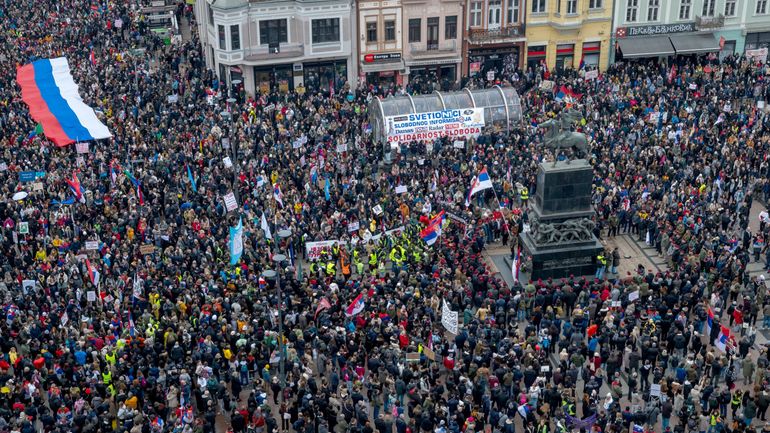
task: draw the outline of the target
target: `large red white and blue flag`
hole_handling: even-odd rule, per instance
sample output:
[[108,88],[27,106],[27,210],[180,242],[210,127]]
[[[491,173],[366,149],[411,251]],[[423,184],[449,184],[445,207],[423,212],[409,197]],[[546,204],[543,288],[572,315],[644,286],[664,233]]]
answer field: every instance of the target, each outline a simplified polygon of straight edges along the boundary
[[727,326],[720,325],[720,332],[718,336],[714,342],[715,345],[720,351],[725,352],[730,338],[730,330]]
[[354,316],[362,311],[365,307],[365,303],[363,297],[363,291],[349,304],[344,313],[348,316]]
[[432,218],[425,229],[422,230],[420,234],[421,238],[425,241],[427,245],[433,245],[442,233],[442,228],[445,217],[445,211],[442,211]]
[[478,176],[474,177],[472,180],[470,189],[465,202],[466,207],[470,205],[470,201],[473,195],[479,192],[484,190],[493,188],[493,185],[489,176],[487,172],[486,168],[481,170]]
[[71,74],[67,58],[62,57],[53,59],[43,59],[17,68],[17,81],[21,88],[23,101],[28,105],[32,118],[42,125],[45,136],[58,146],[64,146],[79,141],[87,141],[112,137],[108,129],[97,117],[93,109],[84,103],[79,93],[78,87]]
[[83,194],[81,185],[77,176],[77,172],[73,172],[73,176],[72,179],[67,179],[66,181],[74,195],[76,199],[82,203],[85,203],[85,197]]

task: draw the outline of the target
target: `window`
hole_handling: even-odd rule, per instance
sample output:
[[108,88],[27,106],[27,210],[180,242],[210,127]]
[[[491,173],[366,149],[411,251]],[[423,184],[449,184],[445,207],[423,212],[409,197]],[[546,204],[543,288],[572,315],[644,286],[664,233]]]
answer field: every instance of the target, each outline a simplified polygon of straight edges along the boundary
[[427,20],[427,46],[428,50],[437,50],[439,45],[439,17],[429,17]]
[[452,39],[456,39],[457,35],[457,16],[446,16],[445,19],[445,39],[449,40]]
[[384,22],[385,32],[385,41],[393,41],[396,39],[395,22],[394,20],[388,20]]
[[230,28],[231,46],[231,50],[239,50],[241,47],[241,45],[239,27],[238,25],[231,25]]
[[724,14],[725,16],[730,17],[735,16],[736,12],[736,6],[737,0],[726,0]]
[[508,0],[507,19],[507,24],[510,25],[519,23],[520,5],[520,0]]
[[561,6],[562,0],[556,0],[556,13],[559,14],[561,13]]
[[767,12],[767,6],[768,0],[757,0],[756,9],[756,14],[766,14]]
[[488,7],[488,30],[495,29],[499,29],[501,24],[502,12],[502,0],[489,0]]
[[639,0],[627,0],[626,18],[626,22],[637,22],[638,6]]
[[716,0],[703,0],[702,16],[711,17],[715,16],[715,6]]
[[545,13],[546,9],[546,0],[532,0],[532,7],[531,9],[532,13]]
[[592,9],[599,9],[603,7],[602,0],[590,0],[589,3],[589,8]]
[[647,21],[657,21],[659,16],[659,10],[660,0],[649,0],[647,19]]
[[567,14],[577,14],[577,0],[567,0]]
[[685,20],[689,19],[690,15],[690,11],[692,3],[692,0],[681,0],[680,4],[679,15],[679,20]]
[[288,36],[287,19],[275,19],[273,20],[265,20],[259,22],[260,44],[265,45],[271,44],[286,43],[288,42]]
[[366,28],[367,42],[377,42],[378,37],[377,32],[377,22],[367,22],[366,24]]
[[409,42],[421,42],[421,21],[420,17],[415,19],[409,19],[408,26],[408,37]]
[[225,26],[223,25],[219,25],[218,28],[218,34],[219,48],[223,50],[226,50],[226,45]]
[[321,43],[340,42],[340,25],[339,18],[329,18],[327,19],[318,19],[312,20],[312,41],[314,44]]
[[471,2],[470,15],[470,27],[476,27],[481,26],[482,2],[478,1]]
[[213,10],[210,5],[207,5],[208,15],[208,20],[210,25],[214,25],[214,17]]

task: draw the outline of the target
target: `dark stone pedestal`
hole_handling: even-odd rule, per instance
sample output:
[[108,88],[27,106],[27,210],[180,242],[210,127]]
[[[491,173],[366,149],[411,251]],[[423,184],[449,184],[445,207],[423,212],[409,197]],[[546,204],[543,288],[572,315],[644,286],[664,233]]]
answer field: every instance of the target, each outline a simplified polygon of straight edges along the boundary
[[601,243],[596,240],[589,242],[577,244],[560,245],[551,247],[539,247],[535,245],[529,233],[524,233],[521,237],[524,248],[532,258],[532,263],[530,275],[532,280],[552,278],[556,279],[575,276],[593,275],[597,268],[596,257],[604,248]]
[[[595,213],[591,205],[593,170],[588,162],[581,159],[570,163],[560,162],[554,166],[553,163],[541,163],[538,170],[536,192],[531,205],[530,215],[533,222],[544,224],[558,224],[570,220],[587,218],[592,219]],[[534,235],[530,233],[523,233],[520,237],[524,249],[532,258],[531,276],[532,280],[576,276],[593,275],[596,270],[596,257],[603,249],[602,245],[593,235],[589,239],[542,245],[536,243]]]

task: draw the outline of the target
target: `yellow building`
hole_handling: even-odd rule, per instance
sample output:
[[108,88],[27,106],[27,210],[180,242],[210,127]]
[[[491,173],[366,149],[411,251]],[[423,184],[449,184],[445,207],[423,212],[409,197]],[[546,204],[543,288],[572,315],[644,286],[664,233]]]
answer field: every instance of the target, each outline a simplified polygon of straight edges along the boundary
[[545,61],[550,71],[565,68],[579,68],[582,59],[586,66],[595,66],[602,70],[606,70],[609,60],[613,5],[613,0],[527,0],[526,29],[527,47],[525,54],[525,60],[528,67],[535,67]]

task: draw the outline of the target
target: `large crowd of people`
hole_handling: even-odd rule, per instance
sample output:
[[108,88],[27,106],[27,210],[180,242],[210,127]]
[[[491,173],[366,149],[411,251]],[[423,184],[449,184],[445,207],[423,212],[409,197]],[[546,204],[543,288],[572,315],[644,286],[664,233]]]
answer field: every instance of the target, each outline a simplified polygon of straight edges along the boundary
[[[205,64],[189,6],[180,5],[178,18],[192,27],[191,39],[166,45],[127,2],[3,0],[0,9],[0,89],[2,304],[6,319],[0,322],[0,432],[167,432],[426,433],[610,431],[770,432],[768,353],[757,330],[770,327],[770,301],[763,276],[752,277],[746,267],[754,261],[770,267],[767,214],[755,233],[748,227],[752,205],[768,201],[768,129],[762,101],[770,99],[766,65],[738,56],[681,57],[664,62],[617,63],[591,80],[585,71],[505,68],[495,82],[520,89],[524,120],[512,133],[486,132],[460,150],[447,141],[400,144],[391,165],[383,165],[381,146],[372,142],[366,107],[374,96],[432,89],[431,85],[405,89],[350,85],[336,93],[247,93],[228,89]],[[598,236],[607,242],[623,234],[654,247],[667,261],[666,270],[619,271],[620,253],[608,249],[606,270],[593,276],[505,283],[483,253],[490,243],[517,251],[517,235],[529,225],[527,194],[535,195],[537,165],[555,156],[543,148],[537,125],[557,115],[568,104],[552,90],[564,86],[584,119],[575,127],[589,138]],[[66,56],[85,102],[95,108],[115,137],[81,146],[54,147],[35,126],[11,71],[36,59]],[[441,210],[451,214],[436,244],[428,246],[419,231]],[[479,193],[465,206],[470,179],[486,167],[496,192]],[[231,264],[229,231],[241,224],[244,250],[239,262]],[[444,306],[458,313],[459,330],[452,334],[441,324]],[[75,174],[83,188],[83,201],[73,200],[68,182]],[[308,242],[341,241],[307,252]],[[21,172],[35,172],[34,180],[21,182]],[[235,210],[223,198],[233,192]]]

